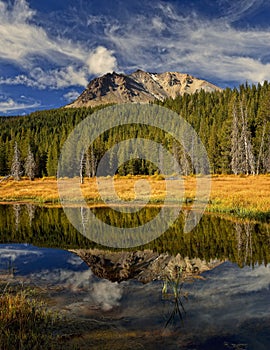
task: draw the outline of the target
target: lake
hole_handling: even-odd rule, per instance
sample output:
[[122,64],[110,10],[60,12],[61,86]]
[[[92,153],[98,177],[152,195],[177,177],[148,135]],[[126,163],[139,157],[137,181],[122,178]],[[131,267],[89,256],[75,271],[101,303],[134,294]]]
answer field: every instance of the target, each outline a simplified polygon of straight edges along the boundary
[[[143,246],[123,250],[114,248],[107,248],[88,239],[77,231],[69,222],[62,208],[41,207],[30,204],[24,205],[15,204],[11,205],[0,205],[0,275],[3,281],[10,281],[37,286],[53,309],[62,311],[76,326],[76,332],[82,336],[84,348],[103,349],[265,349],[270,349],[270,263],[270,227],[268,223],[243,221],[223,218],[212,214],[205,215],[193,231],[189,233],[183,233],[185,213],[181,214],[169,230],[161,236]],[[128,213],[122,215],[115,211],[104,208],[92,208],[95,215],[105,222],[123,227],[147,222],[159,212],[158,207],[147,207],[135,213]]]

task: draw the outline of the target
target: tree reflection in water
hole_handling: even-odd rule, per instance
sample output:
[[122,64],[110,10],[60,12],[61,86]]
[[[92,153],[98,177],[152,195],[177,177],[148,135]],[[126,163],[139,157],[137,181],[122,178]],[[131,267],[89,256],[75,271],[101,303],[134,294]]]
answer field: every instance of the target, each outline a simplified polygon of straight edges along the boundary
[[[161,254],[166,252],[173,256],[179,254],[183,257],[198,258],[208,261],[214,259],[231,261],[236,263],[240,266],[262,264],[267,265],[270,260],[270,251],[269,247],[270,233],[269,223],[233,219],[227,220],[217,215],[205,215],[193,231],[184,235],[183,230],[185,222],[185,212],[183,212],[169,229],[161,236],[143,246],[136,247],[136,250],[150,250]],[[36,206],[30,204],[24,205],[14,204],[12,205],[0,205],[0,243],[29,243],[40,246],[69,249],[87,249],[92,248],[105,249],[100,245],[87,239],[85,232],[88,223],[87,210],[83,206],[79,211],[80,220],[83,234],[79,233],[68,220],[62,208],[55,208]],[[106,208],[96,208],[90,209],[98,219],[113,226],[122,227],[136,227],[149,221],[159,212],[159,208],[147,207],[136,213],[122,213]],[[99,232],[92,227],[93,236]],[[107,250],[114,250],[106,247]]]

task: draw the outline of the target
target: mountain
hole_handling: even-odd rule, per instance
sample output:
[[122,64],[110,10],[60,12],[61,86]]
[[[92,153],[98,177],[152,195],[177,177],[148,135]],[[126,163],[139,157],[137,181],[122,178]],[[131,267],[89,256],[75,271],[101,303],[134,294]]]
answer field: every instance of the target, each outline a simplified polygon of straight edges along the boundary
[[92,271],[97,277],[107,279],[113,282],[118,281],[118,282],[131,279],[135,279],[143,283],[147,283],[154,280],[177,277],[179,271],[182,271],[182,277],[186,279],[197,276],[201,273],[212,269],[222,263],[222,261],[216,259],[212,259],[207,262],[198,258],[191,259],[187,257],[182,257],[179,253],[175,256],[173,256],[168,253],[158,253],[151,250],[139,251],[141,250],[129,252],[127,251],[122,251],[115,252],[96,249],[74,249],[70,251],[76,254],[90,267]]
[[77,99],[65,107],[92,107],[103,104],[116,103],[141,102],[149,102],[157,99],[162,101],[169,97],[174,98],[185,93],[192,94],[197,91],[202,90],[209,92],[218,90],[221,91],[222,89],[206,81],[194,77],[188,74],[184,74],[177,72],[153,73],[145,72],[141,70],[138,70],[130,75],[120,74],[115,72],[106,74],[100,77],[94,79],[89,83],[87,87]]

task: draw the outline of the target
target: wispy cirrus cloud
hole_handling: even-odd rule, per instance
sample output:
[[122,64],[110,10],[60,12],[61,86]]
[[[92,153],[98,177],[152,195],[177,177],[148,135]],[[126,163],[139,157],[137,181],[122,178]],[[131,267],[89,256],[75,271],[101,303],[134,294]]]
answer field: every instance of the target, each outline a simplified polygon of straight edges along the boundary
[[0,55],[1,59],[12,61],[17,64],[26,67],[32,66],[34,63],[36,55],[45,57],[49,60],[58,62],[60,59],[67,58],[82,60],[85,53],[81,51],[80,47],[73,45],[70,41],[59,38],[52,38],[48,36],[45,30],[32,22],[35,12],[34,10],[31,10],[28,4],[25,0],[16,0],[13,7],[8,6],[6,2],[0,1]]
[[12,111],[16,111],[28,109],[32,109],[36,108],[40,106],[40,103],[37,102],[27,103],[18,102],[14,100],[11,98],[7,98],[6,100],[2,101],[0,101],[0,112],[2,113],[6,113]]
[[40,67],[36,67],[31,70],[28,75],[24,74],[18,75],[14,77],[10,77],[6,78],[0,77],[0,85],[24,85],[28,87],[36,88],[42,90],[47,88],[54,89],[59,89],[67,87],[74,85],[82,86],[86,86],[88,82],[86,78],[87,72],[85,69],[76,70],[72,65],[66,66],[68,67],[49,70],[44,70]]
[[[194,12],[185,15],[178,11],[176,7],[169,3],[161,3],[155,7],[157,15],[151,21],[146,13],[128,18],[124,21],[107,18],[107,22],[104,28],[105,37],[112,46],[121,62],[125,61],[126,69],[133,69],[137,67],[148,70],[156,71],[175,70],[188,72],[193,74],[218,80],[245,82],[243,81],[257,82],[269,78],[270,72],[269,48],[270,28],[266,29],[257,28],[241,29],[233,25],[233,20],[240,18],[243,13],[259,5],[257,1],[250,2],[242,1],[243,9],[235,4],[228,7],[228,12],[234,12],[235,16],[231,18],[226,12],[218,17],[207,18]],[[219,2],[225,7],[225,1]]]
[[[21,68],[25,73],[10,77],[1,77],[0,84],[15,85],[25,85],[41,89],[48,88],[57,89],[75,85],[85,86],[89,79],[89,75],[94,74],[102,74],[117,69],[117,62],[112,51],[102,46],[90,48],[81,44],[77,41],[58,36],[53,37],[46,32],[46,28],[36,25],[34,19],[36,12],[30,8],[28,3],[24,0],[15,0],[13,7],[0,0],[0,60]],[[48,69],[48,67],[53,66],[56,68]],[[39,67],[42,60],[43,66]]]
[[78,98],[78,97],[80,94],[80,93],[74,90],[72,90],[70,91],[63,96],[65,100],[68,100],[66,101],[71,102]]
[[226,0],[218,0],[218,3],[220,7],[220,13],[221,11],[223,17],[227,18],[230,22],[235,21],[236,21],[245,15],[246,15],[253,12],[257,9],[264,3],[265,3],[265,0],[240,0],[236,1]]
[[128,1],[110,3],[106,10],[92,11],[92,4],[99,2],[95,0],[91,3],[83,0],[80,6],[67,7],[62,11],[40,20],[41,14],[32,9],[26,0],[15,0],[13,4],[0,0],[0,61],[19,67],[20,72],[9,76],[0,70],[0,85],[22,85],[39,89],[61,89],[77,86],[85,86],[94,75],[100,75],[117,69],[128,73],[138,68],[156,72],[173,71],[186,72],[219,83],[259,82],[269,78],[270,72],[270,56],[269,51],[270,27],[236,26],[236,22],[257,11],[261,6],[266,4],[266,0],[241,0],[234,2],[227,0],[219,0],[215,2],[205,2],[211,11],[205,11],[196,1],[171,2],[167,1],[151,2],[137,1],[133,8]]
[[0,264],[4,261],[10,261],[14,262],[16,259],[21,258],[27,257],[31,256],[38,257],[42,256],[42,253],[38,251],[34,251],[25,249],[23,250],[19,248],[17,250],[16,248],[8,249],[9,248],[5,246],[4,248],[0,247]]

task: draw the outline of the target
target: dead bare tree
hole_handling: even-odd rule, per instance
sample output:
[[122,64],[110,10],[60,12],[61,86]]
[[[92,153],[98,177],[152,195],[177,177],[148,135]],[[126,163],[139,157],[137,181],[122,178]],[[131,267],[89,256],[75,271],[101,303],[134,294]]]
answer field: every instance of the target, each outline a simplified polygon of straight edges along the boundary
[[95,178],[96,172],[97,161],[94,153],[93,145],[91,145],[90,148],[90,156],[91,172],[91,176]]
[[91,162],[89,152],[86,152],[85,163],[85,174],[89,179],[91,176]]
[[16,231],[18,231],[20,223],[21,206],[20,204],[15,204],[14,203],[13,208],[15,223],[15,227]]
[[19,181],[21,178],[22,173],[21,166],[21,157],[20,152],[18,147],[17,142],[15,142],[14,147],[14,152],[11,169],[11,176],[17,181]]
[[12,176],[11,174],[10,174],[6,176],[0,180],[0,183],[6,180]]
[[80,160],[80,183],[83,184],[84,182],[84,177],[85,161],[85,153],[84,148],[81,153]]
[[247,108],[244,101],[239,101],[241,102],[234,103],[232,112],[233,116],[232,125],[231,153],[232,160],[231,161],[231,165],[233,173],[237,175],[237,174],[244,173],[248,175],[251,174],[255,175],[255,160],[252,148],[251,140],[251,136],[248,127],[248,121]]
[[255,162],[254,155],[252,149],[251,138],[250,133],[248,129],[248,122],[247,124],[248,117],[247,112],[247,108],[243,101],[240,102],[240,107],[242,124],[241,141],[243,142],[245,155],[245,172],[247,175],[250,174],[255,175]]
[[27,204],[26,207],[29,219],[30,228],[32,226],[32,222],[35,216],[36,208],[36,206],[32,204]]
[[25,163],[25,175],[29,177],[29,180],[33,181],[35,176],[36,165],[33,154],[31,151],[30,146],[28,149],[28,154]]

